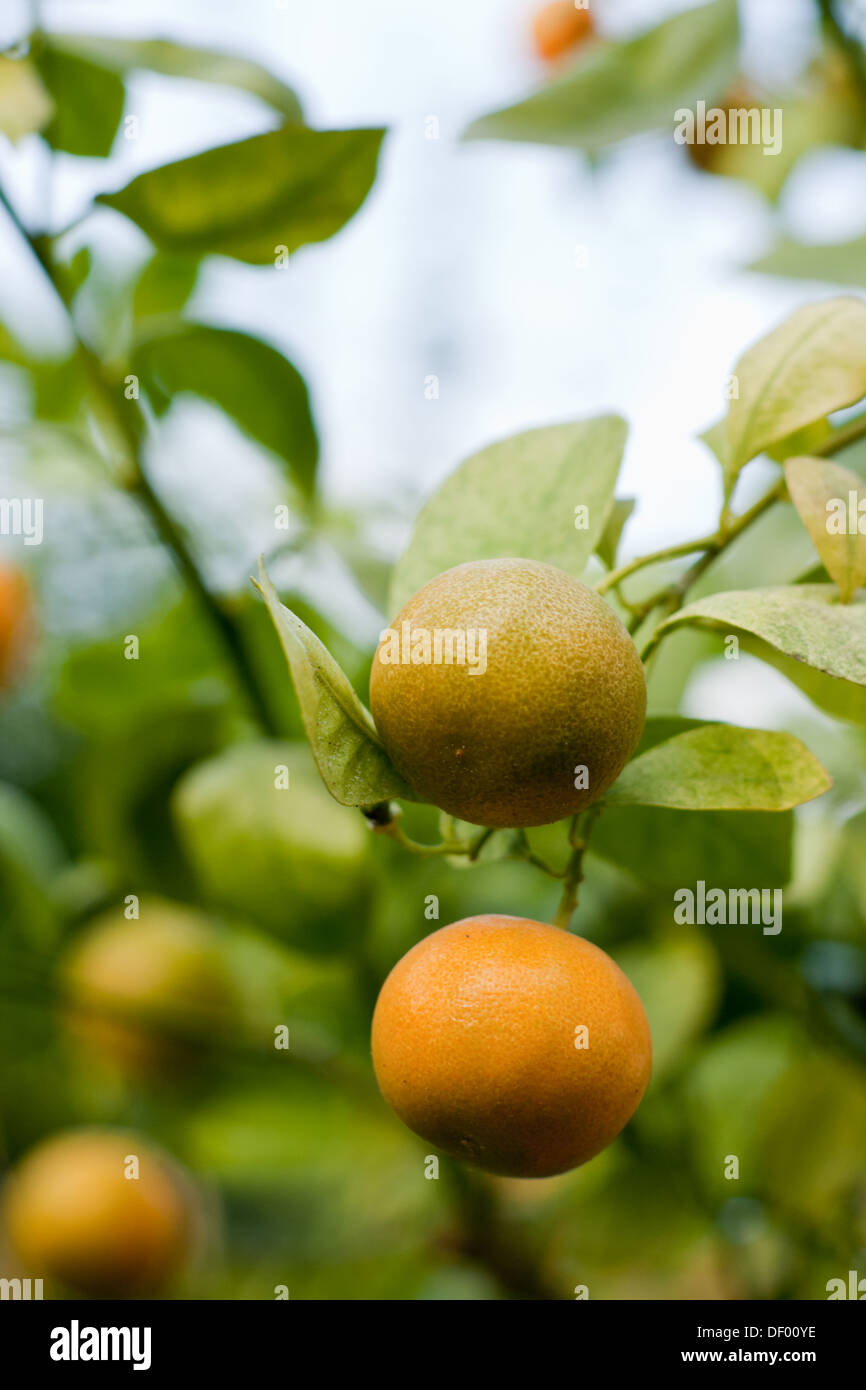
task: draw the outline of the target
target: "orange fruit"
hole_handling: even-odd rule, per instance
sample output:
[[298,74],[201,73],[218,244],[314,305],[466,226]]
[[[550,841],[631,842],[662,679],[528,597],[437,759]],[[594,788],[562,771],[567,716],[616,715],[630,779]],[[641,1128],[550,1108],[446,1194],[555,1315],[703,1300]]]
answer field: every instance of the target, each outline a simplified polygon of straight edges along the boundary
[[[191,1247],[194,1211],[192,1194],[170,1160],[135,1135],[118,1130],[86,1129],[64,1132],[40,1144],[21,1161],[4,1184],[2,1210],[5,1228],[14,1251],[32,1274],[96,1296],[145,1295],[164,1287],[182,1264]],[[133,1157],[138,1161],[138,1176],[134,1176]]]
[[617,1136],[637,1108],[649,1081],[652,1041],[642,1003],[628,979],[604,951],[581,938],[537,921],[489,914],[448,925],[417,943],[395,966],[382,987],[373,1018],[371,1052],[381,1095],[407,1126],[440,1150],[490,1172],[511,1177],[538,1178],[562,1173],[593,1158]]
[[23,573],[13,566],[0,565],[0,688],[11,685],[19,673],[26,657],[33,631],[33,616],[29,585]]
[[557,567],[528,559],[494,559],[466,563],[438,575],[413,596],[383,635],[371,668],[370,703],[377,729],[392,761],[421,798],[468,822],[490,827],[521,827],[550,823],[582,809],[604,794],[633,753],[644,727],[646,704],[645,674],[635,644],[610,606],[591,589]]
[[535,47],[539,56],[546,61],[554,61],[594,34],[594,21],[589,8],[576,6],[573,0],[554,0],[537,11],[533,18],[533,35]]
[[65,1020],[72,1035],[89,1056],[134,1076],[171,1076],[182,1070],[212,1043],[233,1030],[238,1018],[238,992],[222,952],[221,935],[208,918],[193,909],[156,898],[142,898],[140,920],[127,920],[120,911],[111,911],[100,917],[77,938],[60,965]]

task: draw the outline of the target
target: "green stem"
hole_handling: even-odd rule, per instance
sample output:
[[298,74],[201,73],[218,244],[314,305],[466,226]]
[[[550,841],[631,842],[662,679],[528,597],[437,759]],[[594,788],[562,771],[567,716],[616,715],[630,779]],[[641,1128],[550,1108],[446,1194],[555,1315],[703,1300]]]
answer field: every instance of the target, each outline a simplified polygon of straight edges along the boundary
[[[669,546],[635,559],[604,576],[594,587],[600,595],[618,587],[624,579],[649,566],[701,551],[703,555],[678,584],[634,605],[622,596],[622,601],[640,623],[668,592],[680,591],[684,594],[694,581],[730,544],[773,504],[785,498],[786,486],[783,478],[739,517],[732,518],[726,505],[723,509],[719,529],[707,536]],[[843,451],[866,436],[866,413],[836,430],[811,451],[815,456],[828,457]]]
[[417,856],[429,858],[443,856],[456,856],[467,855],[472,861],[477,857],[484,845],[494,832],[493,828],[485,828],[469,841],[458,840],[450,841],[446,840],[434,845],[421,843],[407,836],[400,825],[399,816],[392,814],[391,818],[381,823],[377,823],[368,816],[376,833],[392,839],[403,848]]
[[854,418],[844,426],[835,430],[820,444],[811,451],[815,456],[828,457],[843,451],[866,436],[866,414]]
[[584,878],[583,861],[595,823],[603,809],[603,802],[596,802],[584,814],[579,826],[580,832],[578,836],[578,823],[573,821],[569,839],[573,848],[564,876],[564,884],[562,896],[552,924],[567,930],[578,905],[580,885]]
[[678,558],[712,546],[718,539],[718,532],[710,536],[672,545],[633,560],[618,569],[611,571],[596,583],[595,588],[598,593],[603,595],[612,588],[616,588],[624,579],[646,567],[672,559]]
[[137,403],[122,396],[120,385],[108,377],[99,359],[78,335],[71,311],[70,299],[61,275],[52,261],[47,238],[31,234],[22,222],[1,185],[0,203],[42,270],[63,310],[74,341],[76,357],[90,388],[92,399],[110,420],[123,443],[131,476],[130,490],[148,511],[157,534],[173,556],[177,566],[210,623],[235,673],[255,718],[265,732],[274,735],[278,730],[263,693],[249,663],[239,631],[206,584],[194,559],[181,529],[170,515],[152,487],[142,460],[143,443],[147,430],[146,420]]

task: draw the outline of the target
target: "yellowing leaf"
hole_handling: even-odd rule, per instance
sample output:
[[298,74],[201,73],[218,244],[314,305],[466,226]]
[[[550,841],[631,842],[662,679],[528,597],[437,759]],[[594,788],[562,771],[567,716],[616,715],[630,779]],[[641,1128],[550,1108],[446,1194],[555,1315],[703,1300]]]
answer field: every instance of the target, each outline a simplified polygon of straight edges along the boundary
[[698,726],[659,744],[630,762],[605,798],[612,805],[648,805],[695,811],[747,810],[752,811],[784,811],[822,794],[832,785],[828,774],[800,740],[786,733],[756,730],[721,724]]
[[46,90],[34,65],[28,60],[15,60],[0,55],[0,129],[14,143],[26,135],[39,130],[48,123],[54,113],[54,103]]
[[740,631],[752,634],[782,654],[841,680],[866,687],[866,594],[846,605],[841,603],[836,589],[832,585],[802,584],[782,587],[716,593],[693,602],[664,622],[658,630],[662,632],[687,624],[710,627],[725,633]]
[[859,401],[866,393],[866,304],[854,297],[839,297],[812,304],[797,311],[740,357],[734,372],[739,394],[730,402],[727,419],[726,480],[729,492],[742,466],[769,446],[829,414]]
[[822,458],[796,457],[786,462],[785,473],[789,493],[829,575],[839,587],[843,602],[847,603],[858,588],[866,584],[866,486],[858,476],[841,465]]

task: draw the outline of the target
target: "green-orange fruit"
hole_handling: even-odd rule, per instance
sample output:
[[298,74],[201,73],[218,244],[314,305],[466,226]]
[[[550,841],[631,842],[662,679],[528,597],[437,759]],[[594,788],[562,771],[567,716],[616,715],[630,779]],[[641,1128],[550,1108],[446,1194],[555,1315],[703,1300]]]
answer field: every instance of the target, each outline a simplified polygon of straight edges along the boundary
[[138,1075],[169,1074],[221,1039],[238,1015],[238,993],[222,952],[220,934],[205,917],[188,908],[157,899],[142,899],[140,920],[129,920],[115,911],[100,918],[79,937],[60,965],[67,1023],[74,1037],[88,1053],[118,1070]]
[[610,957],[594,945],[559,928],[525,919],[493,915],[470,918],[440,929],[417,944],[398,962],[384,983],[374,1013],[371,1050],[378,1083],[385,1100],[409,1128],[443,1151],[492,1173],[535,1179],[561,1173],[592,1159],[617,1136],[636,1109],[648,1084],[651,1066],[651,1040],[646,1016],[636,990]]
[[494,828],[543,825],[581,810],[601,796],[614,781],[638,745],[645,721],[646,689],[644,671],[634,643],[611,608],[595,592],[557,567],[525,559],[497,559],[466,563],[440,574],[411,598],[381,640],[372,667],[370,697],[375,724],[392,761],[420,797],[465,821]]
[[26,577],[18,568],[0,564],[0,689],[13,684],[20,672],[32,644],[34,624],[30,590]]
[[168,1158],[138,1136],[118,1130],[81,1129],[54,1136],[29,1153],[12,1172],[2,1190],[3,1227],[22,1266],[34,1275],[98,1297],[149,1295],[167,1286],[191,1251],[198,1214],[192,1187]]

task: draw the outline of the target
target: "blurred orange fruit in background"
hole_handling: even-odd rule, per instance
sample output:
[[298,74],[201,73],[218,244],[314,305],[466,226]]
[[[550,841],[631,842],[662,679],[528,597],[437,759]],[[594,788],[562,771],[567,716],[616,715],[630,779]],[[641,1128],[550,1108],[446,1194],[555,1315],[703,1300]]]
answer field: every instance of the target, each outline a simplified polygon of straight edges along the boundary
[[25,662],[32,642],[34,626],[33,609],[29,583],[22,571],[12,565],[0,564],[0,689],[10,686],[20,673]]
[[533,18],[533,37],[537,53],[544,61],[554,61],[593,35],[594,31],[594,21],[590,8],[576,6],[573,0],[553,0],[537,11]]
[[163,1288],[180,1268],[192,1248],[196,1211],[193,1190],[169,1158],[134,1134],[118,1130],[81,1129],[52,1136],[25,1156],[8,1178],[2,1192],[2,1215],[7,1237],[30,1277],[53,1281],[96,1297],[146,1295]]

